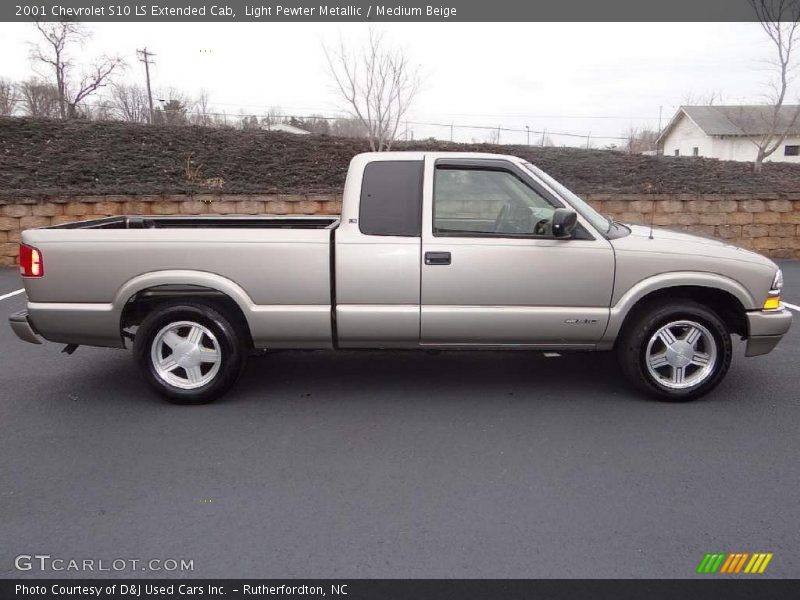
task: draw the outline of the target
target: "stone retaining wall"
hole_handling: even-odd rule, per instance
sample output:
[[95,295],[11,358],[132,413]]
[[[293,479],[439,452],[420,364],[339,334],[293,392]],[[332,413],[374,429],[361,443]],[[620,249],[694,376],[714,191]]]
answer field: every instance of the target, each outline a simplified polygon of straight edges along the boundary
[[652,219],[653,224],[700,235],[716,237],[733,244],[759,252],[772,258],[800,258],[800,197],[772,195],[756,197],[749,195],[614,195],[588,194],[586,198],[600,213],[612,215],[620,221],[649,225]]
[[[775,258],[800,258],[800,195],[691,195],[630,195],[588,194],[584,197],[600,212],[629,223],[653,224],[709,236],[714,236]],[[21,230],[72,221],[119,215],[173,215],[226,214],[327,215],[338,214],[341,209],[341,197],[334,195],[197,195],[193,196],[86,196],[40,200],[28,198],[0,198],[0,266],[16,265]]]

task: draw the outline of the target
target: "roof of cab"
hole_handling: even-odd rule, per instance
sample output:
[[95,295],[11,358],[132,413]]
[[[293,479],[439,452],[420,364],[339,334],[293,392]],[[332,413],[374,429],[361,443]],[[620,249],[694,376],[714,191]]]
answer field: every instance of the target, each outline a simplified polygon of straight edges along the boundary
[[483,159],[504,159],[518,161],[523,160],[518,157],[511,155],[503,154],[471,152],[450,152],[428,151],[391,151],[389,152],[374,152],[360,153],[354,157],[364,161],[377,160],[421,160],[427,157],[435,159],[440,158],[460,158]]

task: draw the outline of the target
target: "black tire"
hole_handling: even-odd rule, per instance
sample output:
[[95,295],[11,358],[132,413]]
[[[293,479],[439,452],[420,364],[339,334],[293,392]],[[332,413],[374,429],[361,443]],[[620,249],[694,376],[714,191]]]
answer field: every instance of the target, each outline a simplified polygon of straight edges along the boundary
[[[160,305],[144,319],[135,335],[133,350],[138,365],[149,385],[171,403],[184,405],[209,403],[226,393],[234,384],[243,370],[246,360],[245,336],[237,324],[217,308],[201,301],[173,301]],[[203,350],[210,350],[217,361],[210,365],[204,362],[196,367],[202,371],[195,381],[190,381],[190,371],[196,372],[194,364],[189,370],[177,365],[170,374],[163,369],[164,376],[160,375],[158,366],[154,362],[157,356],[166,361],[170,356],[166,343],[161,336],[155,347],[156,339],[165,329],[178,326],[183,323],[199,325],[196,329],[188,325],[174,330],[179,336],[183,330],[189,335],[192,330],[201,332],[202,341],[197,343],[195,348],[203,346]],[[177,380],[186,379],[185,385],[196,385],[192,389],[184,389],[181,382],[175,383],[168,381],[165,377]],[[190,360],[187,352],[176,360]],[[163,356],[165,349],[168,356]]]
[[[688,401],[701,397],[715,388],[727,374],[732,358],[732,345],[730,333],[725,323],[713,310],[692,300],[684,299],[650,304],[637,311],[624,326],[616,346],[617,359],[626,378],[639,389],[660,400],[676,402]],[[706,369],[692,363],[683,370],[693,369],[699,381],[692,386],[689,379],[680,385],[688,385],[677,390],[669,385],[676,385],[675,381],[665,382],[676,377],[674,367],[667,364],[654,369],[655,375],[648,365],[648,347],[656,334],[668,324],[690,322],[706,328],[699,343],[710,346],[706,333],[713,339],[715,357],[712,365]],[[658,344],[662,344],[666,356],[667,345],[657,337],[653,342],[651,352],[657,354]],[[674,351],[670,360],[676,360]],[[682,329],[678,324],[677,331]]]

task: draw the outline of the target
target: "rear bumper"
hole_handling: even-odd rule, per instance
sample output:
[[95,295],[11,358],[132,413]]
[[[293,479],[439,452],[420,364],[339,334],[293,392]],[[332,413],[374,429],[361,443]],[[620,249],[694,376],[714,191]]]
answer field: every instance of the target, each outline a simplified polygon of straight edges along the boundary
[[773,350],[791,326],[792,320],[792,314],[785,309],[774,311],[756,311],[747,313],[748,323],[748,337],[745,356],[754,356],[766,354]]
[[23,310],[13,314],[9,318],[9,323],[12,329],[17,336],[24,341],[31,343],[38,344],[42,343],[41,339],[32,327],[28,318],[28,310]]

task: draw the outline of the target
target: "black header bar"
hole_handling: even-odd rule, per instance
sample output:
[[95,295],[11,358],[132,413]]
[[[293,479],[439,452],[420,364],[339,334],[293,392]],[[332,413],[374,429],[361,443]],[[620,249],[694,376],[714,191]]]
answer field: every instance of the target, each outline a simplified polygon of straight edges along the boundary
[[105,22],[236,22],[463,22],[734,22],[755,21],[755,14],[748,0],[432,0],[428,3],[412,0],[381,4],[362,0],[351,0],[342,3],[308,0],[137,0],[3,0],[0,4],[0,21],[62,20]]

